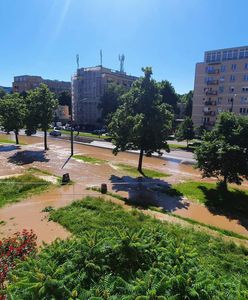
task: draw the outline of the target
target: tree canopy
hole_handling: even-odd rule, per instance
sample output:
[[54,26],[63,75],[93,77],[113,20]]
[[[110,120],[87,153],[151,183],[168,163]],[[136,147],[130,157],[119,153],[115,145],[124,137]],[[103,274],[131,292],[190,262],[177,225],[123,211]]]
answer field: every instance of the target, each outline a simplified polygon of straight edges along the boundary
[[187,142],[187,149],[188,147],[188,141],[194,138],[194,129],[193,122],[191,118],[187,117],[179,126],[177,131],[176,132],[176,137],[178,141],[181,141],[186,140]]
[[58,96],[58,104],[61,105],[65,105],[69,107],[69,111],[71,115],[71,93],[68,91],[65,91],[61,92]]
[[140,150],[140,155],[139,159],[138,170],[142,172],[142,164],[143,154],[150,155],[154,152],[160,153],[161,149],[169,150],[166,139],[170,132],[173,116],[168,107],[164,102],[159,92],[159,88],[156,82],[151,78],[152,70],[149,66],[141,70],[143,71],[145,76],[134,82],[130,90],[121,97],[121,104],[120,106],[113,115],[109,127],[110,134],[113,138],[113,142],[115,146],[114,153],[116,154],[120,151],[124,151],[128,149]]
[[110,119],[112,113],[116,111],[120,104],[120,99],[119,101],[120,96],[124,94],[126,90],[124,87],[115,83],[112,83],[107,86],[105,91],[102,97],[100,98],[99,109],[101,109],[102,115],[102,121],[108,123]]
[[27,98],[27,102],[29,113],[29,123],[30,129],[40,127],[44,132],[44,146],[45,150],[48,150],[47,141],[47,131],[51,122],[52,122],[54,115],[54,111],[58,105],[58,101],[53,93],[49,89],[45,84],[40,84],[39,88],[29,91]]
[[168,104],[173,108],[174,113],[177,113],[178,111],[177,102],[178,104],[179,98],[179,97],[174,88],[170,82],[166,80],[164,80],[158,83],[159,93],[161,94],[163,103]]
[[244,178],[248,179],[248,138],[247,140],[248,132],[248,117],[238,116],[232,113],[226,113],[226,112],[219,115],[216,125],[211,132],[205,132],[202,143],[196,150],[197,165],[203,173],[203,177],[217,177],[221,182],[223,189],[227,190],[227,182],[232,183],[241,184]]
[[18,135],[20,129],[23,128],[27,111],[26,106],[23,99],[18,93],[13,93],[15,94],[6,94],[2,100],[0,102],[0,121],[1,125],[7,132],[12,131],[14,131],[16,139],[16,144],[19,144]]
[[189,91],[188,93],[181,95],[180,96],[180,101],[185,104],[185,116],[190,117],[191,119],[192,115],[193,98],[193,91]]
[[5,90],[2,88],[0,88],[0,99],[2,99],[6,94]]

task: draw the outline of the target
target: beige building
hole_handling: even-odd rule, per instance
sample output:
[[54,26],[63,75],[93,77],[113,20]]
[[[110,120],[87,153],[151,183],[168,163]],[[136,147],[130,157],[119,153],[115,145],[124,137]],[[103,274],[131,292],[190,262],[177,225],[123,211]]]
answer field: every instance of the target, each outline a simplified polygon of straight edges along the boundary
[[115,82],[117,84],[119,84],[129,89],[134,81],[138,78],[133,76],[128,75],[124,72],[117,71],[113,70],[100,66],[95,67],[81,68],[77,70],[76,74],[72,78],[72,104],[73,118],[76,124],[83,126],[96,127],[100,126],[101,111],[98,107],[100,99],[104,92],[108,84]]
[[213,127],[216,121],[218,114],[222,112],[233,112],[240,115],[248,115],[248,46],[239,47],[209,51],[205,52],[204,61],[196,64],[193,106],[192,118],[195,126],[198,127],[202,125],[209,129]]
[[58,105],[57,109],[55,111],[55,116],[56,120],[62,122],[62,123],[66,123],[68,122],[70,118],[69,111],[69,106],[65,105]]
[[20,92],[26,91],[37,88],[42,83],[46,84],[49,88],[50,90],[56,94],[58,94],[64,91],[68,91],[71,92],[71,82],[44,79],[40,76],[23,75],[21,76],[15,76],[12,85],[13,88],[13,92],[17,92],[22,93]]

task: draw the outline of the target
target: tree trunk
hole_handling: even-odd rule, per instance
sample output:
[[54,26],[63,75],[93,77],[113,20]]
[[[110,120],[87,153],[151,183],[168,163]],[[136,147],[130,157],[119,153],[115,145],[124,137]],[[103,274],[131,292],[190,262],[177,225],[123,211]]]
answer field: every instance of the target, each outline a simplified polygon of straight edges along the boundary
[[226,193],[228,189],[227,188],[227,175],[224,175],[223,185],[223,189]]
[[47,130],[44,130],[44,147],[45,151],[48,150],[49,150],[47,144]]
[[186,141],[187,143],[187,149],[188,151],[189,142],[188,138]]
[[144,150],[142,149],[141,148],[139,157],[138,170],[140,172],[142,172],[142,168],[143,154]]
[[15,132],[16,145],[17,144],[19,144],[18,134],[18,130],[13,131]]

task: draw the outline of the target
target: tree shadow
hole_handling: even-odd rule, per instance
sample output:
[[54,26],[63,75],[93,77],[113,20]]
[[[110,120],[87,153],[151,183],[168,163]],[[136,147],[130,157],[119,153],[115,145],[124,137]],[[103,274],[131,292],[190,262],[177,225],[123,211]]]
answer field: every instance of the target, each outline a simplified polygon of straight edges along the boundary
[[0,145],[0,152],[7,152],[16,150],[20,149],[20,146],[18,145]]
[[205,204],[211,213],[226,216],[229,220],[234,219],[238,220],[241,225],[248,229],[248,221],[247,217],[248,213],[248,194],[241,190],[237,189],[233,189],[226,191],[218,187],[214,188],[207,188],[204,186],[199,185],[198,188],[204,193],[205,199]]
[[23,165],[30,164],[34,162],[48,162],[49,160],[50,159],[46,158],[46,153],[43,149],[43,151],[39,151],[23,150],[25,151],[20,151],[16,153],[8,158],[8,162],[19,165]]
[[116,192],[127,192],[128,194],[127,200],[126,202],[130,204],[138,207],[147,208],[151,206],[159,207],[168,212],[172,212],[178,209],[188,208],[189,204],[183,200],[182,195],[180,194],[168,195],[168,189],[169,191],[171,186],[169,183],[157,178],[155,179],[148,177],[140,177],[136,178],[128,176],[124,176],[120,177],[115,175],[111,175],[110,180],[112,184],[112,190]]

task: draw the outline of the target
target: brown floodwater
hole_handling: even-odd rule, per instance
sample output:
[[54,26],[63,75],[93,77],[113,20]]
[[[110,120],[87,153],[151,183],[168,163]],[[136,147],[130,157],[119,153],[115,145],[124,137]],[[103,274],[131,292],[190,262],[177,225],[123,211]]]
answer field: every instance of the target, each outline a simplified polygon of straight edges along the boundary
[[[180,164],[173,161],[152,157],[144,157],[144,167],[155,169],[172,175],[163,179],[135,179],[123,173],[114,167],[114,163],[123,163],[137,166],[138,155],[134,153],[120,153],[115,157],[111,150],[87,145],[75,144],[75,154],[83,154],[109,161],[102,165],[92,165],[70,158],[70,143],[56,139],[48,139],[49,151],[43,151],[43,139],[39,137],[31,137],[21,136],[19,141],[28,144],[17,148],[13,145],[0,145],[0,176],[19,174],[31,167],[36,167],[50,172],[58,176],[68,172],[75,185],[55,187],[39,195],[34,195],[23,201],[0,208],[0,221],[6,221],[6,225],[0,225],[0,239],[23,229],[33,229],[38,237],[38,244],[42,245],[42,241],[49,243],[58,238],[66,238],[70,236],[69,232],[58,224],[47,220],[48,213],[41,212],[45,207],[50,206],[56,208],[65,206],[76,200],[81,199],[86,195],[100,195],[86,189],[87,186],[98,186],[102,183],[107,183],[109,189],[126,197],[134,198],[140,201],[150,201],[154,204],[164,207],[165,209],[181,216],[191,218],[198,221],[248,236],[246,221],[212,213],[205,206],[179,198],[174,198],[154,191],[154,187],[167,186],[176,182],[187,180],[202,180],[200,172],[190,165]],[[243,187],[248,187],[246,182]]]

